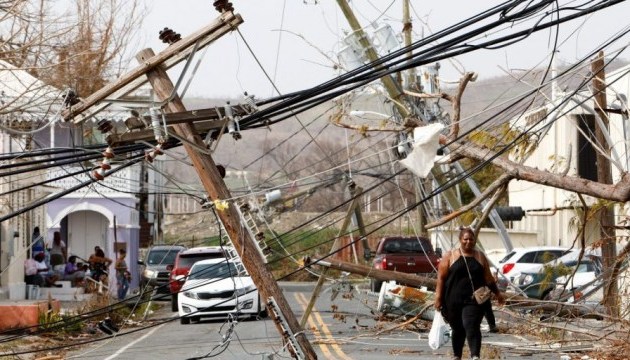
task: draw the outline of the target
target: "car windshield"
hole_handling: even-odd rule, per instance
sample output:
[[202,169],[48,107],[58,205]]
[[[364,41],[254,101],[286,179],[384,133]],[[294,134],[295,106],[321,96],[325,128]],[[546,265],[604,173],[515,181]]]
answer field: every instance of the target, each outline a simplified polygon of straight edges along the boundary
[[515,251],[513,251],[509,253],[504,257],[500,260],[499,259],[499,263],[504,263],[508,261],[515,253]]
[[184,255],[180,254],[179,262],[177,267],[184,268],[190,268],[196,261],[218,258],[222,258],[224,257],[223,253],[215,252],[213,253],[206,253],[192,254]]
[[571,270],[574,271],[577,265],[577,269],[576,271],[577,273],[588,272],[592,272],[595,270],[593,264],[590,262],[581,262],[579,265],[575,264],[574,263],[572,267],[571,265]]
[[221,263],[205,264],[195,265],[191,270],[189,277],[189,279],[222,279],[237,275],[237,270],[234,264],[225,262],[219,262]]
[[383,248],[383,253],[420,253],[424,252],[429,253],[433,253],[432,248],[430,244],[427,240],[421,239],[388,239]]
[[178,251],[172,249],[168,250],[153,250],[148,254],[147,264],[153,265],[166,264],[173,264]]

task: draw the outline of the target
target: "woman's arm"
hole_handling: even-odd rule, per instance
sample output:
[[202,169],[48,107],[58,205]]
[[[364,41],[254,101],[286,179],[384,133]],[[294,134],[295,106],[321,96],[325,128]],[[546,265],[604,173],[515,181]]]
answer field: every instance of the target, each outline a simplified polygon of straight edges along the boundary
[[444,284],[448,275],[450,264],[449,265],[451,251],[447,251],[443,256],[438,266],[437,280],[434,301],[434,307],[439,311],[442,307],[442,299]]
[[503,295],[498,288],[496,279],[492,274],[490,268],[490,264],[487,258],[483,252],[479,251],[478,250],[484,270],[484,278],[486,284],[494,294],[500,304],[502,304],[506,301]]

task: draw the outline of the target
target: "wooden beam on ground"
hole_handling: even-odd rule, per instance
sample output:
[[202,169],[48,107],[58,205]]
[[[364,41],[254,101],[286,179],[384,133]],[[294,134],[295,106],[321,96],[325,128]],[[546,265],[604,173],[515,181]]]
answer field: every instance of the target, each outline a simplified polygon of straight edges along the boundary
[[[437,280],[434,278],[412,274],[386,270],[375,269],[369,266],[351,263],[333,259],[331,260],[321,260],[311,264],[369,277],[382,281],[389,281],[393,280],[402,285],[414,287],[425,287],[430,291],[435,291]],[[506,304],[510,306],[521,307],[527,306],[532,307],[537,311],[554,314],[556,316],[566,316],[581,317],[593,314],[591,309],[586,305],[532,299],[518,295],[505,292]],[[304,262],[306,267],[311,263],[311,259],[306,258]]]
[[[216,211],[245,267],[252,278],[265,302],[273,298],[284,319],[277,318],[275,312],[269,312],[279,332],[285,341],[288,335],[282,327],[284,323],[295,336],[295,341],[306,359],[317,359],[316,354],[311,346],[269,268],[268,269],[255,241],[246,227],[242,222],[235,203],[231,202],[226,209]],[[183,145],[200,178],[201,182],[208,194],[209,199],[213,201],[226,201],[231,199],[231,195],[219,173],[215,163],[210,155],[197,151],[198,147],[205,148],[202,140],[196,133],[191,124],[184,123],[173,126],[178,136],[186,140]],[[172,93],[174,86],[164,69],[158,66],[153,68],[146,74],[159,100],[167,99]],[[182,112],[186,110],[179,96],[175,95],[165,106],[165,112]],[[151,49],[145,49],[136,55],[139,62],[146,63],[155,56]]]
[[[408,286],[419,287],[425,286],[429,290],[434,290],[436,286],[436,279],[424,276],[387,270],[379,270],[366,265],[356,264],[333,259],[328,259],[315,262],[314,265],[319,265],[324,267],[331,268],[373,278],[374,279],[382,281],[389,281],[393,280],[400,284]],[[311,263],[311,259],[307,258],[305,260],[305,267]]]

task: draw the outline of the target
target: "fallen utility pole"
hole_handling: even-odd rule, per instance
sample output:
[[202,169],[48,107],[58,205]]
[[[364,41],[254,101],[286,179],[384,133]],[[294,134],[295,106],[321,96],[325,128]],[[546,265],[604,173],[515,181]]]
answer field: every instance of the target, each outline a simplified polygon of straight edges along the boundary
[[[364,49],[367,57],[370,62],[376,62],[379,58],[378,54],[374,49],[363,29],[346,0],[337,0],[338,4],[357,38]],[[388,94],[394,101],[396,108],[403,117],[418,117],[418,115],[406,107],[403,94],[391,76],[384,76],[381,81]],[[513,247],[505,226],[494,209],[490,212],[490,220],[497,229],[506,249],[510,251]],[[462,207],[461,202],[457,194],[451,186],[443,190],[443,195],[451,209],[458,209]],[[448,174],[443,171],[440,166],[434,166],[431,171],[436,183],[442,186],[447,183]],[[466,182],[477,197],[480,193],[476,184],[472,178],[466,177]],[[462,173],[463,171],[460,164],[456,162],[453,166],[457,173]],[[421,233],[426,233],[425,223],[421,220]],[[423,220],[422,206],[419,206],[419,218]],[[411,23],[407,21],[404,25],[405,29],[410,29]],[[407,45],[411,44],[410,34],[405,39]],[[414,56],[411,51],[407,54],[410,59]],[[418,194],[418,205],[422,197]],[[409,4],[403,4],[404,8]]]
[[[389,281],[394,280],[398,284],[413,287],[426,287],[428,291],[434,291],[436,286],[437,279],[424,276],[387,270],[379,270],[367,266],[336,260],[320,260],[313,263],[309,257],[304,259],[305,266],[314,265],[318,265],[323,267],[347,272],[359,275],[366,276],[382,281]],[[534,306],[537,311],[543,311],[546,313],[552,313],[558,316],[574,316],[578,317],[590,315],[600,315],[598,314],[593,314],[593,310],[585,305],[567,303],[563,303],[533,299],[511,293],[504,293],[507,305],[525,307],[530,306]]]
[[404,273],[395,271],[375,269],[369,266],[342,261],[334,259],[320,260],[312,262],[311,258],[307,257],[304,260],[304,266],[319,265],[326,268],[330,268],[355,274],[370,277],[377,280],[384,281],[389,281],[393,280],[402,285],[417,287],[427,287],[428,290],[434,290],[436,286],[436,279],[409,273]]
[[[216,211],[245,267],[253,280],[266,303],[272,304],[273,310],[269,312],[278,330],[285,341],[293,345],[293,335],[297,344],[295,350],[290,346],[295,358],[317,359],[317,356],[303,332],[289,305],[271,272],[266,266],[265,262],[257,248],[257,244],[243,224],[233,202],[225,209]],[[212,157],[198,149],[205,149],[205,145],[191,124],[177,124],[173,126],[178,136],[187,140],[183,145],[195,168],[210,200],[215,201],[223,201],[231,198],[229,191],[222,179]],[[149,70],[146,74],[160,102],[172,97],[165,105],[165,112],[181,112],[186,111],[182,101],[177,94],[173,94],[174,86],[164,69],[159,65]],[[150,49],[145,49],[136,55],[137,60],[142,63],[151,63],[155,53]],[[279,318],[280,313],[284,319]],[[284,328],[286,323],[288,330]]]
[[[361,45],[365,50],[367,59],[371,62],[377,61],[379,57],[352,11],[347,1],[345,0],[336,0],[346,18],[353,30],[353,32]],[[401,102],[403,94],[398,88],[393,78],[389,75],[385,75],[381,80],[390,97],[394,100],[394,105],[404,119],[406,117],[411,113],[409,111]],[[377,67],[383,67],[381,64]]]

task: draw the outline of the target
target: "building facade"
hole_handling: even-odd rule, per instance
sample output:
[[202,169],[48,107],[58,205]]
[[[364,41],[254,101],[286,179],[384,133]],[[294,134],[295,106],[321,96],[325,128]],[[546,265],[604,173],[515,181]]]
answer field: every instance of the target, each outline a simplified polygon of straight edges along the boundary
[[[102,158],[82,161],[72,159],[87,153],[99,153],[98,144],[105,144],[103,136],[97,129],[97,120],[89,120],[77,125],[60,120],[59,114],[63,108],[63,91],[46,86],[23,70],[16,69],[4,62],[0,62],[0,144],[5,167],[0,167],[0,215],[7,220],[0,222],[0,288],[6,296],[16,299],[24,298],[24,261],[31,255],[32,230],[37,226],[46,241],[51,241],[55,231],[59,231],[67,245],[68,255],[75,255],[85,260],[93,253],[95,245],[103,248],[107,257],[115,260],[118,248],[127,249],[127,262],[132,275],[132,289],[137,286],[139,277],[137,263],[140,245],[153,243],[152,236],[161,232],[152,225],[161,224],[159,212],[156,218],[154,193],[160,190],[146,191],[151,186],[162,182],[160,175],[151,171],[143,162],[127,167],[98,182],[59,197],[54,195],[90,179],[93,169],[99,166]],[[99,118],[113,119],[114,126],[125,130],[123,120],[128,114],[128,109],[119,108],[98,114]],[[45,149],[59,150],[67,156],[62,160],[55,154],[32,156],[33,152]],[[16,216],[12,215],[39,201],[46,203]],[[113,159],[112,167],[127,160],[124,155]],[[115,276],[110,276],[110,290],[115,292]],[[27,161],[46,159],[37,165],[28,165]],[[26,164],[22,167],[16,167],[21,162]],[[80,175],[78,170],[87,170]],[[112,265],[110,273],[114,274]]]
[[[579,93],[570,97],[564,105],[557,106],[552,103],[533,111],[514,121],[513,124],[522,130],[527,129],[537,137],[538,145],[525,160],[523,164],[532,167],[570,176],[575,176],[597,181],[597,168],[596,155],[599,146],[595,139],[595,128],[599,123],[591,93]],[[538,245],[547,245],[572,246],[576,241],[579,229],[577,225],[583,214],[578,196],[573,192],[523,181],[511,181],[509,185],[509,200],[511,206],[521,206],[528,213],[522,220],[514,223],[512,229],[536,234]],[[613,183],[619,181],[622,173],[628,171],[630,161],[629,154],[630,129],[627,116],[608,112],[609,122],[609,141]],[[630,93],[630,67],[624,67],[608,74],[606,81],[608,87],[606,92],[608,107],[620,109],[626,106],[624,98]],[[585,234],[587,244],[592,244],[600,240],[600,228],[597,220],[593,219],[587,223]],[[627,204],[615,204],[615,224],[624,225],[628,217]],[[624,244],[629,233],[625,230],[617,230],[617,239]],[[585,200],[589,206],[595,204],[596,199],[586,196]]]

